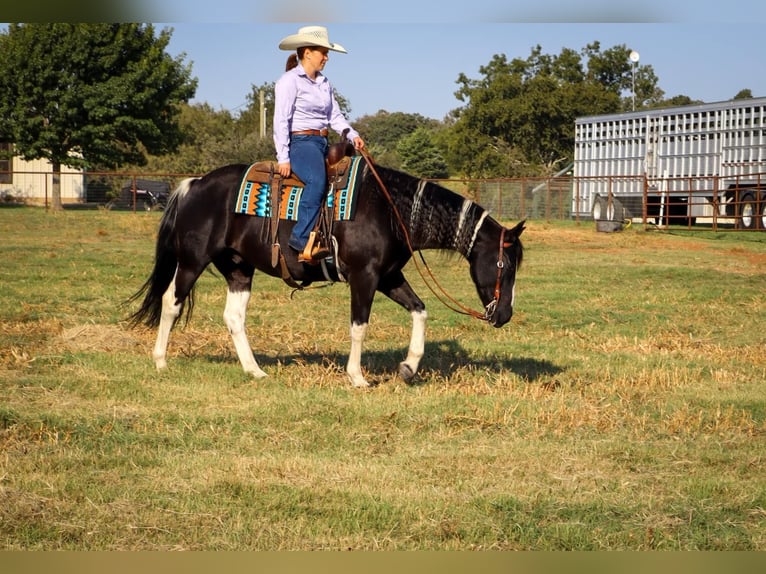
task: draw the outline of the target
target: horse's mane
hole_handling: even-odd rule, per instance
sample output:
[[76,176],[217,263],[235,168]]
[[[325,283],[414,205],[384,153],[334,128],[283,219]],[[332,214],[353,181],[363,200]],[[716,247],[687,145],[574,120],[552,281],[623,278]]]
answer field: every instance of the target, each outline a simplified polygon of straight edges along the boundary
[[[467,255],[474,238],[474,230],[479,221],[487,216],[486,210],[475,202],[436,183],[394,169],[375,165],[377,170],[409,233],[413,242],[433,248],[454,251]],[[391,208],[393,221],[398,235],[402,235],[401,228],[393,216]]]

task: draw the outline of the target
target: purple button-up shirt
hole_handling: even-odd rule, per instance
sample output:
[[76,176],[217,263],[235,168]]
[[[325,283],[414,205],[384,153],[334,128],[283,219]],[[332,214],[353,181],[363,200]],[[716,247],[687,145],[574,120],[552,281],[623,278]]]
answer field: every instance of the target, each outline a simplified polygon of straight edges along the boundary
[[347,136],[350,142],[359,135],[350,125],[343,115],[335,98],[333,88],[325,76],[319,71],[315,80],[310,79],[300,63],[296,67],[284,73],[275,84],[275,106],[273,124],[273,135],[278,163],[289,162],[289,145],[291,132],[311,129],[319,130],[330,127],[341,135],[344,129],[349,129]]

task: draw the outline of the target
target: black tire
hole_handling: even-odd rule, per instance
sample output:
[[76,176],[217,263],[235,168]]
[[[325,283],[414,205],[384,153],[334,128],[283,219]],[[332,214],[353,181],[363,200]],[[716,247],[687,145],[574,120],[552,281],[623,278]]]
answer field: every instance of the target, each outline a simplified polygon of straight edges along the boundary
[[751,192],[747,192],[742,195],[739,205],[737,207],[738,214],[737,221],[737,227],[740,229],[756,229],[758,225],[759,214],[758,205],[755,199],[755,195]]
[[599,196],[595,196],[593,204],[591,214],[594,221],[603,220],[605,219],[607,208],[606,201]]
[[592,212],[591,214],[594,221],[602,220],[611,221],[623,221],[623,209],[621,204],[617,200],[613,198],[610,206],[608,199],[596,195],[592,208]]

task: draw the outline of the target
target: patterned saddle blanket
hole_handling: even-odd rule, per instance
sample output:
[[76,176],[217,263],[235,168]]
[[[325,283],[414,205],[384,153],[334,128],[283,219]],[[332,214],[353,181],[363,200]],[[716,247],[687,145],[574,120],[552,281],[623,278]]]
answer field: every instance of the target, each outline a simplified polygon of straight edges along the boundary
[[[353,219],[359,186],[363,178],[366,163],[362,156],[348,156],[328,169],[328,193],[326,199],[326,207],[332,210],[334,220],[340,221]],[[272,218],[273,200],[272,186],[275,180],[276,167],[270,162],[257,162],[249,166],[242,179],[234,209],[235,213]],[[279,178],[281,190],[278,203],[279,220],[296,220],[303,188],[303,184],[299,179],[293,177],[285,179]]]

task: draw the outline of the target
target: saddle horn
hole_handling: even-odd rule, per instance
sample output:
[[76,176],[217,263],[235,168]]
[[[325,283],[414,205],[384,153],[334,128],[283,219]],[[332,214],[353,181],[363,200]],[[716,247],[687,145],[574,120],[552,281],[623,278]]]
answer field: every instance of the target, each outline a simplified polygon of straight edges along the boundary
[[333,166],[346,156],[354,156],[354,146],[347,138],[348,128],[343,130],[341,137],[341,141],[330,145],[328,151],[326,158],[327,164],[329,166]]

